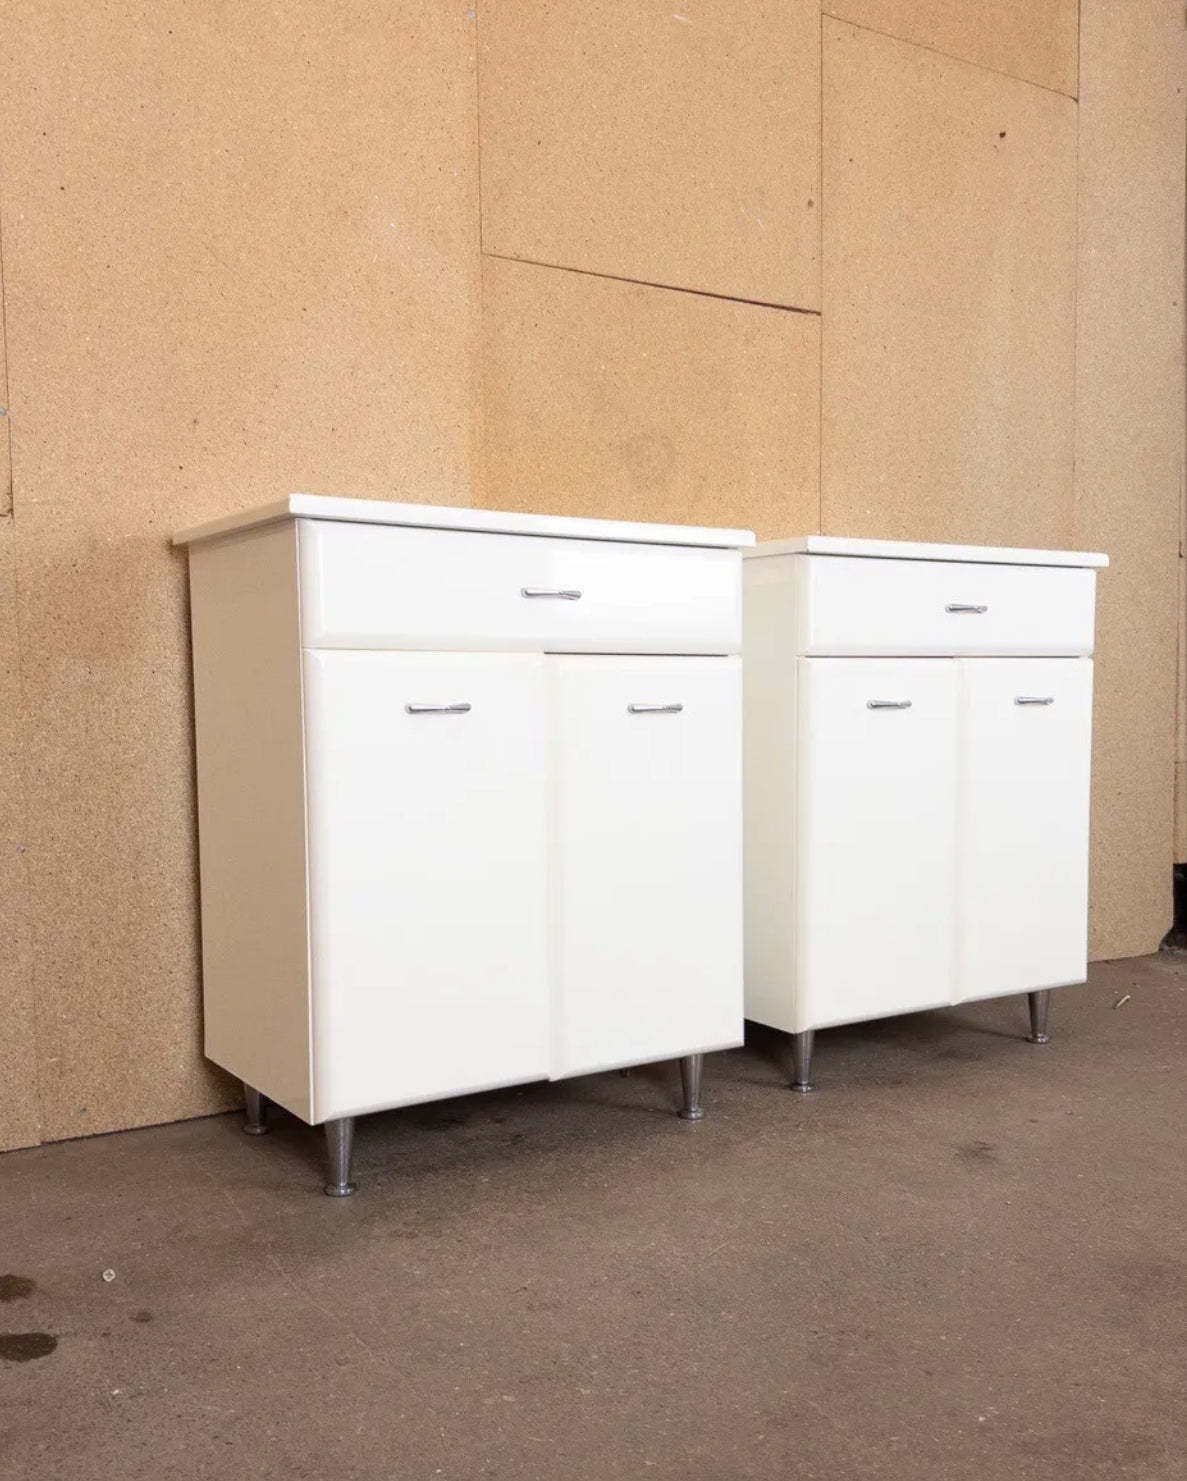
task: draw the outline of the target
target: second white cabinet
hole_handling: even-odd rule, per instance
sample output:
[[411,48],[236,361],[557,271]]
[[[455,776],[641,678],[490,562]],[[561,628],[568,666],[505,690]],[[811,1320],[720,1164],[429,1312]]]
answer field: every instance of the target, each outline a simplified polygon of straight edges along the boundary
[[1072,553],[993,550],[812,538],[758,547],[745,564],[746,887],[746,1016],[792,1034],[796,1089],[808,1089],[815,1029],[1011,993],[1030,994],[1033,1040],[1045,1042],[1048,991],[1085,979],[1092,670],[1092,582],[1105,557]]

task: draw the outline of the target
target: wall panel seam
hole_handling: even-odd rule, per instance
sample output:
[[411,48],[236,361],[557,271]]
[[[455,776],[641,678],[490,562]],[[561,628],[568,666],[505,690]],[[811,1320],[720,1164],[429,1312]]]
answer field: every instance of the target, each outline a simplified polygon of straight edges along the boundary
[[0,394],[3,398],[2,417],[4,423],[3,442],[6,451],[8,488],[0,496],[0,514],[11,514],[15,507],[15,484],[13,470],[11,421],[10,378],[8,347],[7,279],[5,274],[3,212],[0,207],[0,325],[3,335],[0,353],[4,368],[3,383],[0,387]]
[[486,301],[483,256],[484,207],[482,178],[481,39],[480,2],[475,0],[472,8],[474,60],[474,146],[477,229],[477,261],[474,279],[474,296],[469,340],[471,363],[469,387],[471,400],[469,494],[470,502],[480,504],[485,500],[486,476]]

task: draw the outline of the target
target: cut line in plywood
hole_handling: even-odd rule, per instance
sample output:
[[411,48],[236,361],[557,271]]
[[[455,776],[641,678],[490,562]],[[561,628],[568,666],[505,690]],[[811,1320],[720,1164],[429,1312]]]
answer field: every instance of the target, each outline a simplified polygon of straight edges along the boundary
[[479,15],[480,133],[483,249],[501,256],[801,309],[819,308],[819,9],[817,0],[705,0],[692,10],[608,0],[546,7],[531,0],[488,0]]
[[965,0],[825,0],[825,14],[1072,97],[1078,92],[1078,0],[978,0],[974,5]]

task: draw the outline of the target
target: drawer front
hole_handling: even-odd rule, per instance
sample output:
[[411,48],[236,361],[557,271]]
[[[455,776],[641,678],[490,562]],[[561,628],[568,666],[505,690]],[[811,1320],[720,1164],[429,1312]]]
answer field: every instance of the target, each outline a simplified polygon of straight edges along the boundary
[[1014,566],[970,563],[808,556],[804,561],[799,597],[800,651],[807,656],[1088,655],[1093,648],[1095,573],[1092,569]]
[[704,654],[738,653],[741,640],[741,557],[737,551],[300,521],[302,640],[305,647],[360,649],[415,649]]

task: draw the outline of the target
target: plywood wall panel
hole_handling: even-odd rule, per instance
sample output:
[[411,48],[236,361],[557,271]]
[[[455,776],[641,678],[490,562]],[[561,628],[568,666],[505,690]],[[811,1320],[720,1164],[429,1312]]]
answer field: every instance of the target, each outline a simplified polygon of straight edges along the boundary
[[0,102],[5,155],[4,239],[26,691],[29,798],[37,847],[29,854],[45,1135],[54,1138],[202,1113],[228,1105],[236,1090],[201,1062],[192,749],[184,561],[166,543],[172,528],[294,489],[464,503],[469,496],[478,261],[474,33],[465,8],[403,0],[377,8],[344,0],[271,9],[229,4],[51,6],[18,0],[8,7]]
[[8,413],[8,388],[2,252],[0,252],[0,518],[10,514],[12,509],[11,452]]
[[824,13],[1074,97],[1077,91],[1078,0],[915,0],[824,0]]
[[972,543],[1066,546],[1071,538],[1074,370],[1076,107],[1062,96],[857,27],[824,21],[824,179],[822,413],[822,524],[826,533]]
[[817,0],[694,0],[689,4],[596,0],[580,5],[547,4],[537,0],[479,0],[483,246],[491,253],[633,279],[809,309],[818,308],[819,170],[819,11]]
[[818,322],[817,317],[630,284],[537,266],[493,260],[484,263],[486,474],[482,498],[488,507],[637,520],[747,527],[766,537],[817,530]]
[[37,1070],[35,1006],[29,972],[29,901],[27,864],[30,841],[21,750],[21,677],[19,669],[14,527],[12,517],[0,517],[0,1151],[35,1144],[41,1139]]
[[1179,864],[1187,864],[1187,478],[1183,479],[1180,491],[1180,517],[1178,555],[1177,656],[1176,741],[1174,809],[1174,861]]
[[1155,950],[1171,922],[1178,547],[1183,466],[1184,100],[1187,54],[1181,6],[1174,0],[1129,7],[1104,0],[1083,0],[1081,15],[1080,202],[1075,539],[1110,552],[1114,564],[1101,583],[1098,625],[1097,738],[1093,804],[1091,949],[1094,956],[1122,956]]

